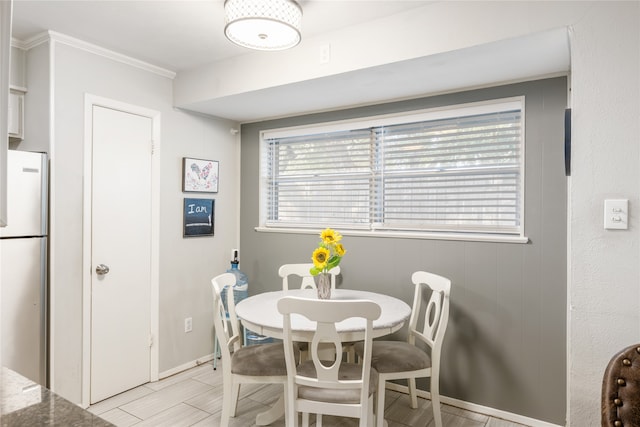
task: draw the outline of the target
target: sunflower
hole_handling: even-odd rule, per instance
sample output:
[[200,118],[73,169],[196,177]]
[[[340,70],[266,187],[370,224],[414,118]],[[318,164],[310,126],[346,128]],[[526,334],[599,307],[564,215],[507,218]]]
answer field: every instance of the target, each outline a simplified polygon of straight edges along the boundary
[[314,250],[312,257],[313,263],[314,263],[314,267],[320,270],[324,269],[327,265],[328,260],[330,256],[330,251],[323,247],[319,247]]
[[346,252],[345,248],[340,242],[342,238],[341,234],[330,228],[320,231],[320,240],[317,247],[312,254],[313,265],[310,269],[310,273],[315,276],[321,273],[327,273],[332,269],[338,266]]
[[334,229],[327,228],[321,232],[321,236],[320,236],[325,245],[330,245],[338,243],[342,239],[342,235],[339,233],[333,230]]

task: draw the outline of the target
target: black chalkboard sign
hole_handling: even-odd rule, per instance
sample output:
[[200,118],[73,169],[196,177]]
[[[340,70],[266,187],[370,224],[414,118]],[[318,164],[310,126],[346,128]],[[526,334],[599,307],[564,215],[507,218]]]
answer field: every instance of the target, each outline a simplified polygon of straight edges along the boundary
[[215,205],[215,200],[209,199],[184,198],[184,218],[183,237],[210,236],[214,236],[214,221],[215,215],[214,211]]

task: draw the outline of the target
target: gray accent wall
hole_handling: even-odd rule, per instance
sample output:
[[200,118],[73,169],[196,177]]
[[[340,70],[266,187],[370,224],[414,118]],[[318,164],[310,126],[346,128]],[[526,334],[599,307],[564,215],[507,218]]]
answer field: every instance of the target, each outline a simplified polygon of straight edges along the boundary
[[[342,277],[339,286],[385,293],[412,303],[411,274],[417,270],[426,270],[452,279],[451,308],[449,325],[445,338],[441,376],[441,392],[444,396],[564,426],[566,415],[567,199],[567,179],[564,174],[564,111],[567,100],[567,78],[559,77],[491,88],[247,124],[241,127],[241,173],[240,268],[249,276],[249,294],[282,288],[277,272],[280,264],[308,262],[318,240],[317,235],[307,234],[258,232],[254,229],[259,225],[259,134],[262,130],[303,125],[492,99],[524,95],[526,100],[525,233],[529,240],[527,244],[399,238],[356,237],[345,234],[343,241],[348,252],[341,263]],[[418,387],[428,390],[427,382],[421,381]]]

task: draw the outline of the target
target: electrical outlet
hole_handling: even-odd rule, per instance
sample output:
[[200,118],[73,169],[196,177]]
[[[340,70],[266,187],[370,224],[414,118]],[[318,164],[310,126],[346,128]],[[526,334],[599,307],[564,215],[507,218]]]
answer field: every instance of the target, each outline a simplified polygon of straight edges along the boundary
[[320,64],[326,64],[330,62],[331,54],[330,44],[326,44],[321,46],[320,47],[320,56],[319,60]]
[[185,333],[191,332],[192,330],[192,318],[190,317],[184,319],[184,329]]

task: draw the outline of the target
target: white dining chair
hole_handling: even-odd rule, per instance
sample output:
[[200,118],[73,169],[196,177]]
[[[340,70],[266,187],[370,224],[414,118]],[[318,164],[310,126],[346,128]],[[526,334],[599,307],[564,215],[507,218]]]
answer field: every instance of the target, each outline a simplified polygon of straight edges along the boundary
[[[438,275],[418,270],[411,276],[415,288],[413,305],[409,323],[407,341],[374,341],[372,347],[372,365],[379,373],[376,411],[377,427],[382,427],[384,419],[385,385],[387,380],[407,379],[410,396],[410,406],[417,409],[416,378],[430,377],[430,392],[435,423],[436,427],[442,427],[439,387],[439,376],[442,344],[448,321],[451,283],[449,279]],[[365,353],[365,344],[358,342],[355,346],[356,353],[361,358]],[[417,344],[422,343],[430,348],[430,355]],[[422,323],[418,324],[421,317]]]
[[230,291],[226,292],[227,300],[227,311],[221,299],[221,293],[224,288],[231,290],[236,281],[236,277],[230,273],[224,273],[215,277],[211,280],[213,292],[214,324],[216,336],[220,344],[221,350],[223,377],[223,402],[220,422],[222,427],[228,427],[230,417],[235,417],[240,388],[240,384],[253,384],[257,383],[266,384],[278,383],[284,386],[286,409],[286,394],[287,370],[283,345],[281,342],[243,346],[240,327],[235,311],[234,292]]
[[[282,280],[282,286],[285,291],[290,289],[290,280],[300,281],[300,288],[302,289],[309,288],[316,289],[314,278],[309,271],[313,267],[313,263],[300,263],[298,264],[285,264],[280,267],[278,273]],[[340,273],[340,266],[336,266],[328,272],[331,276],[331,288],[335,290],[336,282],[336,278]]]
[[[286,363],[288,375],[286,396],[288,400],[285,409],[288,413],[286,419],[291,421],[294,427],[298,426],[298,413],[302,413],[303,427],[309,427],[309,413],[316,413],[316,426],[322,427],[322,414],[346,417],[359,418],[359,427],[373,425],[373,397],[378,381],[377,372],[371,368],[371,350],[373,321],[381,315],[381,309],[378,304],[367,300],[326,300],[291,297],[284,297],[278,301],[278,310],[283,316],[283,331]],[[336,323],[355,317],[366,323],[361,364],[343,362],[341,358],[321,360],[321,348],[328,345],[333,346],[335,354],[342,354],[342,345],[341,338],[336,328]],[[316,323],[316,328],[309,346],[310,359],[298,364],[294,351],[296,337],[292,334],[291,316],[301,315]]]
[[[290,283],[300,283],[300,289],[316,289],[314,277],[309,270],[313,267],[313,263],[299,263],[295,264],[283,264],[279,269],[278,273],[282,280],[282,288],[286,291],[290,289]],[[308,355],[308,348],[307,343],[302,342],[297,344],[300,353],[301,361],[306,360]],[[331,278],[331,288],[335,290],[336,282],[336,278],[340,273],[340,267],[338,266],[329,271]],[[350,361],[354,361],[355,357],[355,353],[352,346],[345,346],[345,350]]]

